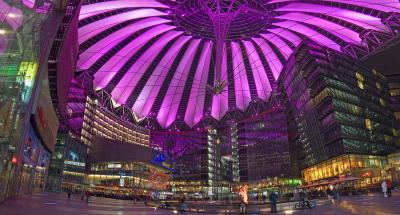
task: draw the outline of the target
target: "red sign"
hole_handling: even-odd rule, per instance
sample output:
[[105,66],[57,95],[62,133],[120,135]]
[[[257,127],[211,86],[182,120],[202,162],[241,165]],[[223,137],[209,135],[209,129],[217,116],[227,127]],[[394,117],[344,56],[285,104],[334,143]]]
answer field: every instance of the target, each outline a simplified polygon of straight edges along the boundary
[[15,164],[13,165],[17,164],[17,159],[16,155],[13,155],[12,158],[11,162],[13,163],[11,164]]
[[372,172],[369,171],[369,172],[362,173],[362,177],[371,177],[372,176]]
[[36,128],[44,146],[50,151],[54,151],[59,123],[57,116],[52,104],[50,94],[47,85],[43,85],[40,91],[36,112],[34,118]]
[[40,124],[43,129],[46,128],[47,124],[47,120],[44,113],[43,109],[40,105],[38,108],[38,110],[39,120]]

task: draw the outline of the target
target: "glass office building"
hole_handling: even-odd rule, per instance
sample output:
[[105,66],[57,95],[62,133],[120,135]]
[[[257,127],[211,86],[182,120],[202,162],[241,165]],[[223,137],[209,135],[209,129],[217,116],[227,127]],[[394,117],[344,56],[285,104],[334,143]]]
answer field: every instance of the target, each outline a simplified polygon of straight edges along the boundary
[[87,186],[86,178],[87,154],[87,146],[80,141],[79,138],[70,133],[64,132],[59,132],[57,137],[57,141],[55,149],[51,157],[51,161],[48,176],[47,182],[46,189],[51,192],[60,192],[70,190],[81,190]]
[[[350,168],[365,167],[381,167],[386,155],[395,150],[398,145],[398,132],[390,100],[389,90],[386,77],[360,62],[334,51],[323,49],[313,43],[304,43],[290,59],[280,78],[280,89],[286,93],[287,99],[287,106],[292,109],[297,129],[298,136],[295,143],[301,146],[302,151],[297,154],[306,181],[312,181],[324,178],[336,177],[341,174],[354,175],[362,177],[364,173],[349,172]],[[333,161],[328,164],[322,162],[347,153],[349,161]],[[318,168],[319,164],[337,166],[332,171],[328,168]],[[382,176],[375,171],[374,176]],[[358,164],[360,159],[364,161],[359,165],[353,165]],[[366,155],[366,157],[358,157],[358,155]]]
[[[0,7],[0,200],[22,194],[42,191],[47,175],[49,157],[55,142],[52,136],[59,126],[52,106],[45,105],[50,99],[45,63],[60,20],[64,11],[63,5],[58,1],[46,2],[16,1],[0,0]],[[49,126],[50,134],[41,129],[45,126]]]
[[98,136],[116,140],[123,141],[128,143],[135,144],[143,146],[149,146],[149,130],[143,127],[141,127],[125,121],[114,115],[111,111],[101,107],[98,102],[96,98],[87,97],[84,114],[82,130],[81,139],[86,145],[91,146],[94,136]]
[[240,177],[240,182],[245,182],[260,181],[264,179],[277,177],[282,178],[289,178],[293,176],[291,165],[290,147],[288,139],[288,135],[286,109],[283,105],[278,103],[270,107],[268,110],[253,117],[242,121],[238,123],[239,153],[239,163],[241,172]]

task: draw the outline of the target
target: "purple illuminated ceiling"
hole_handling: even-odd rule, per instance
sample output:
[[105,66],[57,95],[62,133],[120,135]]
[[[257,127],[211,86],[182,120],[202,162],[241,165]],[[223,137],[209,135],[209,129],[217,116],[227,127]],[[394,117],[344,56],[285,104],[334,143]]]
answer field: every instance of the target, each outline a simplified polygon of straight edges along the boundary
[[229,110],[246,111],[251,101],[267,101],[287,60],[302,40],[309,39],[323,46],[357,57],[364,57],[398,34],[400,3],[394,0],[323,0],[319,1],[303,0],[191,0],[128,0],[94,1],[82,6],[79,25],[80,56],[77,65],[79,70],[87,70],[94,76],[94,88],[109,93],[116,107],[122,105],[132,110],[138,120],[149,118],[155,119],[161,127],[167,128],[177,121],[184,122],[188,127],[193,127],[203,119],[210,116],[220,121]]

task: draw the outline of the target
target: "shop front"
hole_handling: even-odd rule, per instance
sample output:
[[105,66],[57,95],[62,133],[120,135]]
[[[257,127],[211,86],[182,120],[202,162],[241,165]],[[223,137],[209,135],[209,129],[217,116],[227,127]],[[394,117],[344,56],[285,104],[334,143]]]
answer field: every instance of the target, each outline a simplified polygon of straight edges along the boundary
[[168,169],[149,163],[141,162],[136,162],[115,162],[97,163],[91,164],[90,173],[86,179],[89,184],[92,192],[96,193],[100,193],[105,196],[123,196],[127,198],[135,196],[148,196],[155,192],[165,192],[169,190],[170,173]]
[[47,190],[51,192],[60,192],[68,190],[77,191],[77,192],[83,189],[86,185],[86,173],[87,151],[87,146],[82,143],[79,139],[70,134],[66,132],[59,132],[57,136],[57,141],[54,152],[51,158],[48,181],[47,186]]
[[22,161],[22,168],[19,174],[19,182],[18,193],[19,195],[32,192],[43,192],[46,181],[50,158],[50,152],[42,145],[41,141],[31,125],[28,130],[28,134],[27,138],[23,152]]
[[273,178],[268,178],[260,180],[248,182],[249,183],[240,183],[242,184],[236,186],[234,190],[234,191],[238,191],[240,187],[242,187],[246,185],[248,186],[248,192],[251,199],[256,200],[260,200],[264,197],[262,196],[268,197],[271,192],[277,192],[284,197],[291,194],[292,193],[298,188],[298,186],[302,185],[302,180],[298,178],[287,178],[271,177]]
[[390,178],[390,179],[398,184],[399,181],[400,183],[400,151],[398,151],[394,153],[388,155],[388,162],[386,166],[385,167],[385,172],[386,176]]
[[324,162],[308,168],[302,171],[305,183],[309,185],[317,184],[323,182],[333,182],[341,178],[353,177],[357,179],[352,184],[353,186],[361,188],[378,185],[383,179],[383,169],[387,162],[385,156],[357,155],[351,154],[349,155],[343,155]]
[[39,135],[30,133],[31,113],[35,113],[34,100],[39,96],[37,90],[44,73],[43,68],[47,63],[48,47],[53,40],[57,27],[57,19],[54,14],[61,12],[54,7],[61,1],[18,1],[0,0],[0,7],[2,24],[0,26],[0,138],[0,201],[18,194],[40,190],[43,185],[49,151],[43,148],[42,143],[37,141]]

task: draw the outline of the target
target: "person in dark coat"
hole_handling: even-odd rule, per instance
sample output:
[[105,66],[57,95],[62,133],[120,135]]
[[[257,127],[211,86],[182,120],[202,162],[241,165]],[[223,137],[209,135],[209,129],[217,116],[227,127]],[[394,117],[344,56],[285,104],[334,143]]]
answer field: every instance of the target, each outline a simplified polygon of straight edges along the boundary
[[392,197],[392,191],[391,193],[392,187],[392,181],[389,179],[386,180],[387,187],[387,191],[388,197]]
[[273,192],[269,195],[269,199],[271,204],[271,213],[277,213],[277,207],[278,195],[274,192]]
[[242,199],[239,205],[240,212],[241,214],[245,214],[247,209],[247,205]]

